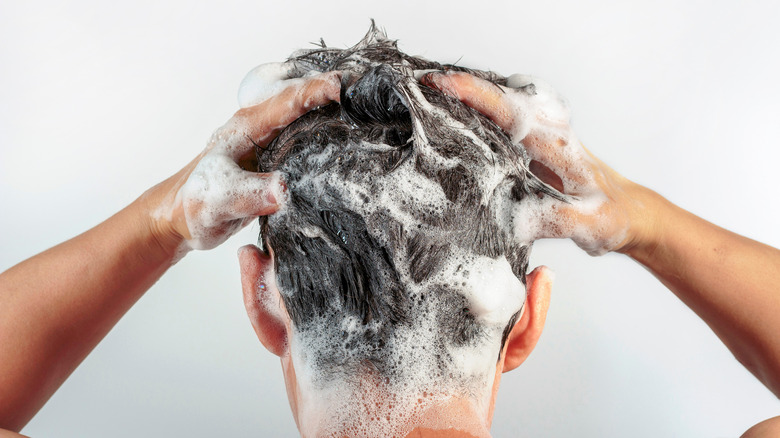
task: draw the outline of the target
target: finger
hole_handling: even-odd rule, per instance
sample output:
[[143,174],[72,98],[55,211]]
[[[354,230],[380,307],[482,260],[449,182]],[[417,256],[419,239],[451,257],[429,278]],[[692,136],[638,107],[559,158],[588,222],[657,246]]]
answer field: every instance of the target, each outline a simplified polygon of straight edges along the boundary
[[601,255],[612,250],[625,240],[625,228],[620,218],[604,197],[593,196],[584,198],[573,198],[570,203],[553,199],[546,199],[533,208],[523,207],[527,222],[522,230],[534,240],[546,238],[567,238],[572,240],[582,249],[591,255]]
[[271,214],[278,210],[284,196],[285,186],[282,181],[279,173],[261,173],[249,172],[241,170],[236,176],[236,182],[229,200],[229,211],[233,219],[254,218]]
[[308,78],[291,79],[284,81],[285,86],[282,91],[257,105],[241,109],[223,126],[214,132],[206,150],[218,149],[229,155],[235,161],[250,161],[256,146],[265,147],[284,127],[310,110],[333,101],[338,101],[340,93],[340,72],[331,72]]
[[579,199],[571,197],[564,201],[549,196],[539,197],[530,196],[525,198],[515,206],[512,216],[513,220],[513,239],[520,241],[532,241],[547,238],[569,238],[575,235],[582,220],[582,210]]
[[201,160],[180,191],[182,198],[188,227],[193,237],[199,233],[195,230],[218,227],[225,223],[270,214],[276,211],[284,195],[284,186],[278,173],[257,173],[242,170],[229,156],[212,152]]
[[431,72],[422,76],[420,82],[425,85],[439,90],[448,95],[460,100],[492,120],[505,131],[510,131],[514,123],[514,112],[505,98],[505,92],[497,85],[463,72]]
[[277,211],[284,196],[285,187],[278,173],[257,173],[236,169],[230,177],[228,183],[219,188],[219,192],[205,198],[201,208],[205,210],[214,225],[221,223],[268,215]]
[[340,72],[330,72],[310,78],[291,80],[292,83],[281,92],[257,105],[239,110],[233,117],[248,128],[246,134],[253,142],[261,146],[267,145],[282,128],[312,109],[329,103],[333,101],[338,102],[341,88]]
[[532,161],[529,169],[539,178],[563,193],[571,195],[581,194],[592,178],[592,172],[589,171],[585,158],[584,150],[578,142],[571,143],[569,139],[554,132],[532,132],[521,141]]
[[245,108],[259,104],[273,96],[279,93],[290,84],[289,79],[292,79],[296,69],[295,63],[291,61],[279,63],[268,63],[257,66],[246,75],[239,86],[238,97],[238,103],[241,108]]

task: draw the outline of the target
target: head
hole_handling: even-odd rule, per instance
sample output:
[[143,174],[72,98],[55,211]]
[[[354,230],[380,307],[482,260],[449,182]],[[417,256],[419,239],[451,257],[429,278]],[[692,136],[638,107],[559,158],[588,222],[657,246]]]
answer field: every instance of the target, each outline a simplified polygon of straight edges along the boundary
[[[257,151],[260,172],[281,171],[289,190],[282,210],[261,220],[260,247],[245,247],[240,253],[245,304],[261,343],[281,358],[293,413],[303,436],[405,436],[413,430],[443,430],[453,427],[475,437],[488,433],[500,374],[521,365],[537,342],[546,316],[550,284],[546,269],[527,274],[531,242],[512,221],[524,197],[562,196],[528,171],[526,152],[515,144],[490,120],[455,100],[417,82],[422,70],[462,69],[406,55],[374,28],[356,47],[344,50],[323,48],[299,53],[292,57],[296,75],[335,70],[343,71],[341,101],[315,110],[289,125],[268,147]],[[468,71],[500,84],[506,79],[490,72]]]

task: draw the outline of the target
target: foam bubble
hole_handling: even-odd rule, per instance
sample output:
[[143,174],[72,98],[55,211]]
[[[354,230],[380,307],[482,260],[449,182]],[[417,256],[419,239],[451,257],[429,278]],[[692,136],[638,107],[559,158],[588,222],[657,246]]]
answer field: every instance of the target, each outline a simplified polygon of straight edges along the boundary
[[528,198],[516,206],[513,217],[515,236],[531,241],[545,237],[571,237],[576,244],[591,255],[601,255],[614,248],[625,239],[628,231],[628,221],[615,218],[622,213],[610,210],[609,199],[603,191],[608,177],[602,173],[601,164],[583,148],[569,124],[570,108],[567,100],[558,94],[549,84],[533,76],[514,74],[507,79],[508,91],[504,97],[513,111],[513,125],[509,131],[512,141],[518,144],[526,140],[529,135],[534,137],[534,143],[542,147],[528,147],[527,152],[530,159],[538,161],[556,170],[563,183],[563,192],[570,195],[566,203],[550,198]]
[[179,181],[180,187],[175,193],[170,193],[152,215],[170,221],[174,220],[174,212],[181,210],[191,237],[178,248],[176,261],[188,251],[194,249],[210,249],[216,247],[256,218],[246,211],[247,206],[256,204],[272,197],[278,200],[284,199],[278,171],[260,178],[256,173],[244,171],[235,161],[241,154],[241,147],[246,144],[247,127],[232,118],[226,125],[215,131],[206,148],[197,159],[197,164],[184,181]]
[[470,309],[488,324],[505,324],[522,306],[525,298],[525,286],[514,274],[506,258],[493,259],[488,257],[479,257],[471,266],[472,273],[467,279],[467,286],[464,290],[470,292],[467,296],[471,305]]
[[[408,295],[413,299],[431,299],[430,305],[420,305],[407,326],[397,328],[384,351],[393,375],[390,381],[372,381],[379,376],[368,368],[356,376],[333,376],[334,370],[317,363],[317,352],[332,348],[357,358],[370,355],[370,346],[359,346],[361,332],[378,329],[347,316],[335,332],[327,319],[304,331],[294,330],[291,347],[298,382],[306,396],[299,413],[300,426],[303,435],[339,436],[349,430],[349,436],[405,436],[431,408],[459,397],[469,398],[479,418],[488,418],[496,362],[502,333],[511,317],[523,308],[526,288],[515,275],[506,257],[475,256],[468,251],[453,250],[444,257],[439,267],[420,282],[413,281],[406,255],[395,254],[394,262]],[[343,176],[336,171],[306,174],[294,182],[287,181],[291,192],[304,193],[327,204],[334,199],[366,220],[368,230],[377,241],[391,244],[384,221],[389,217],[410,232],[422,232],[443,242],[458,239],[458,235],[427,224],[420,215],[445,222],[452,206],[440,185],[415,169],[415,160],[409,158],[391,172]],[[440,284],[464,297],[470,314],[477,319],[482,332],[468,344],[446,347],[448,365],[441,376],[441,349],[436,348],[442,341],[437,325],[443,307],[433,292]],[[510,187],[502,182],[518,171],[518,163],[506,163],[493,159],[493,163],[475,175],[484,208],[491,209],[494,219],[511,226],[511,213],[502,213],[508,204],[493,198],[508,198]],[[442,123],[469,137],[485,156],[493,156],[491,149],[460,122],[445,112],[428,104],[414,82],[409,88],[424,110],[436,113]],[[330,145],[305,157],[311,169],[333,164],[356,148],[392,148],[386,145],[359,144],[345,147]],[[442,156],[422,136],[415,139],[415,153],[442,169],[453,169],[459,161]],[[269,217],[269,226],[286,219],[287,209]],[[305,228],[305,235],[318,236],[322,231]],[[366,398],[356,397],[367,392],[373,395]],[[458,419],[449,418],[445,420],[455,424]],[[281,291],[290,295],[297,291]]]
[[290,62],[283,63],[268,63],[257,66],[246,75],[239,86],[238,95],[238,102],[240,107],[244,108],[258,104],[279,93],[287,86],[286,80],[290,79],[292,73],[294,69],[294,64]]
[[[407,296],[416,306],[408,321],[395,325],[379,346],[364,341],[385,328],[380,318],[366,322],[348,314],[337,299],[325,305],[342,319],[314,315],[305,327],[293,327],[290,336],[290,351],[299,387],[299,426],[303,436],[404,436],[415,427],[427,424],[439,427],[460,423],[461,418],[429,413],[458,400],[467,403],[475,418],[488,419],[499,351],[503,333],[512,317],[524,308],[526,289],[505,255],[488,256],[474,249],[475,243],[463,241],[468,234],[452,215],[457,209],[433,173],[457,172],[463,162],[431,144],[419,120],[412,113],[413,156],[400,162],[390,171],[367,172],[364,165],[359,174],[340,167],[342,160],[360,159],[360,151],[399,150],[395,145],[366,144],[326,145],[316,153],[307,152],[297,156],[311,172],[287,181],[290,192],[303,196],[322,212],[333,208],[357,213],[365,222],[370,237],[386,250]],[[519,172],[525,171],[525,155],[517,162],[506,161],[464,123],[428,101],[415,78],[422,75],[405,61],[392,66],[401,72],[403,100],[416,103],[415,109],[432,115],[442,127],[469,139],[481,160],[468,176],[479,196],[470,199],[468,205],[484,214],[485,222],[495,223],[500,235],[515,244],[529,244],[544,232],[553,202],[530,195],[519,201],[511,195]],[[543,128],[552,136],[568,125],[568,105],[550,88],[527,77],[512,76],[509,83],[519,88],[516,99],[537,98],[520,117],[511,134],[517,143],[533,129]],[[247,106],[292,74],[288,66],[275,66],[251,72],[242,84],[240,101]],[[444,243],[440,260],[421,277],[415,278],[408,243],[416,235],[424,235],[427,242]],[[452,308],[461,310],[476,322],[473,333],[458,342],[441,335],[441,322],[452,319]],[[355,53],[338,65],[358,74],[377,64]],[[302,226],[299,232],[313,239],[321,238],[336,251],[340,242],[315,226]],[[294,220],[293,207],[285,206],[267,219],[270,230]],[[472,425],[473,435],[487,434],[486,424]],[[279,290],[287,299],[300,291]],[[338,238],[346,242],[353,237],[339,231]],[[342,363],[357,366],[357,370],[340,368]],[[380,366],[370,359],[382,353]],[[337,358],[320,353],[338,351]],[[423,174],[419,166],[427,167],[429,174]],[[481,226],[477,219],[468,226]],[[293,269],[307,270],[304,264]],[[369,153],[361,158],[371,160]]]

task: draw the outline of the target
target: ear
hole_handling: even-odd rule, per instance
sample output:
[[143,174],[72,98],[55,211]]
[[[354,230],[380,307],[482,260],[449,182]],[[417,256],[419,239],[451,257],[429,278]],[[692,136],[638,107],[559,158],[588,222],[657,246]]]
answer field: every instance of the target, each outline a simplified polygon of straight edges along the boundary
[[513,328],[508,338],[505,349],[503,372],[507,372],[516,368],[525,361],[537,343],[542,332],[549,306],[553,275],[551,270],[544,266],[536,268],[526,276],[526,287],[527,295],[522,315]]
[[246,245],[238,250],[244,302],[249,318],[260,342],[272,353],[278,356],[285,354],[288,348],[287,339],[287,330],[289,319],[276,285],[274,268],[272,255],[264,254],[256,245]]

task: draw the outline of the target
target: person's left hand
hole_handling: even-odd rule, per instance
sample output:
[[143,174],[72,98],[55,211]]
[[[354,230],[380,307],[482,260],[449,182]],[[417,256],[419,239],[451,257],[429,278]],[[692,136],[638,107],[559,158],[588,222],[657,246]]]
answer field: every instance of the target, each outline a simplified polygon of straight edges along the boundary
[[276,86],[279,91],[260,103],[240,110],[223,126],[214,133],[205,150],[179,172],[151,189],[142,197],[142,204],[149,217],[151,231],[164,247],[175,247],[179,251],[214,248],[257,217],[270,214],[277,210],[284,194],[284,185],[278,173],[258,173],[244,169],[254,156],[256,146],[265,147],[285,126],[315,107],[339,100],[340,76],[337,71],[304,78],[282,79]]
[[580,143],[570,125],[568,104],[553,88],[537,78],[516,74],[507,78],[507,86],[500,86],[466,73],[464,72],[429,72],[420,79],[422,83],[459,100],[491,119],[508,134],[513,143],[522,147],[530,157],[529,170],[546,183],[568,196],[565,201],[549,197],[527,197],[515,217],[516,223],[522,225],[524,237],[530,240],[545,238],[569,238],[591,255],[600,255],[610,251],[626,251],[650,233],[655,224],[640,200],[648,190],[623,177],[592,154]]

